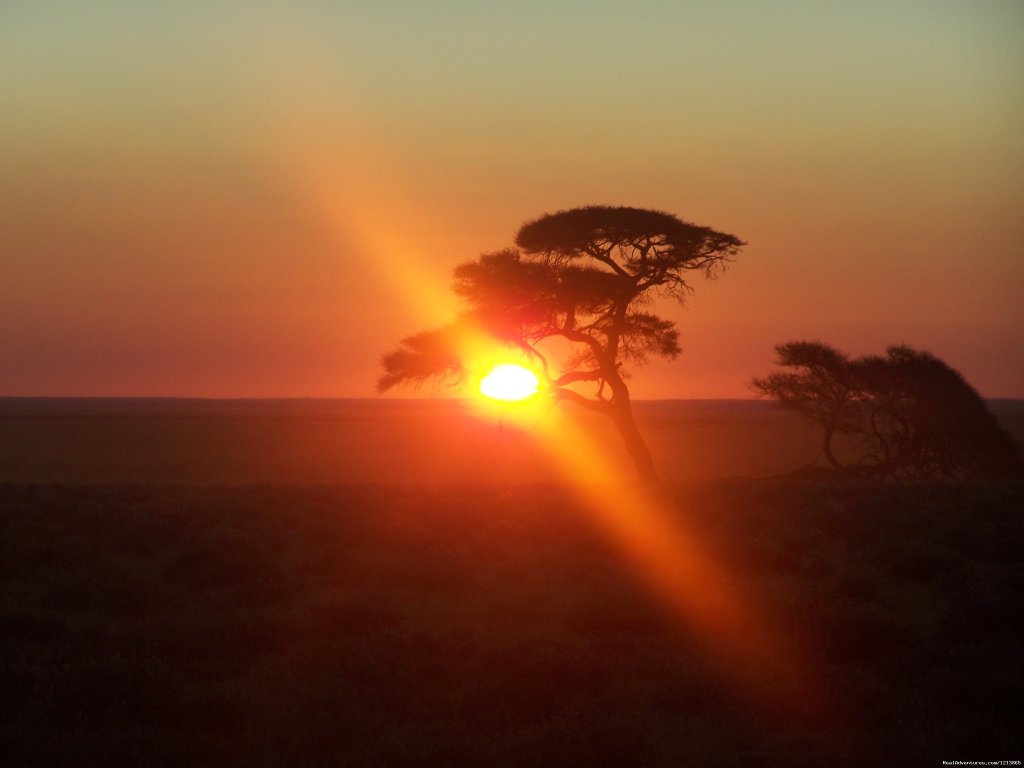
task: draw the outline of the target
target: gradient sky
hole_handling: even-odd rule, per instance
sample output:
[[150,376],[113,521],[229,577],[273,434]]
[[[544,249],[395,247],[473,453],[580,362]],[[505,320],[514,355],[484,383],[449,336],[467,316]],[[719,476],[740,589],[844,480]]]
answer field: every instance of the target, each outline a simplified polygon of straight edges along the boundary
[[1024,46],[1024,2],[987,2],[453,3],[55,3],[6,0],[0,7],[0,395],[370,396],[382,355],[404,336],[446,321],[458,308],[447,289],[454,265],[510,244],[520,224],[543,213],[590,203],[655,207],[740,236],[750,245],[716,282],[698,282],[686,308],[662,307],[680,323],[684,354],[637,371],[632,386],[637,397],[748,397],[748,378],[769,368],[776,342],[816,337],[853,353],[879,352],[893,342],[928,349],[962,371],[985,396],[1024,396]]

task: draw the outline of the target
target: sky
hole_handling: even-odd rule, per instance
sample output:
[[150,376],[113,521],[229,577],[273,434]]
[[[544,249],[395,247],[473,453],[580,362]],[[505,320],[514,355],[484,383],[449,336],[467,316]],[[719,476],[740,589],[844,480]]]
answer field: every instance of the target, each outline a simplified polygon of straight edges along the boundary
[[459,309],[448,288],[454,266],[511,244],[520,225],[542,214],[586,204],[649,206],[737,236],[749,243],[725,274],[713,281],[696,280],[686,306],[658,305],[679,324],[683,354],[636,370],[630,384],[636,398],[751,397],[748,381],[771,367],[775,343],[818,338],[853,354],[876,353],[897,342],[928,350],[958,368],[985,397],[1024,397],[1024,46],[1024,4],[1017,2],[508,2],[89,3],[6,0],[0,7],[0,396],[372,397],[381,357],[407,335],[443,324]]

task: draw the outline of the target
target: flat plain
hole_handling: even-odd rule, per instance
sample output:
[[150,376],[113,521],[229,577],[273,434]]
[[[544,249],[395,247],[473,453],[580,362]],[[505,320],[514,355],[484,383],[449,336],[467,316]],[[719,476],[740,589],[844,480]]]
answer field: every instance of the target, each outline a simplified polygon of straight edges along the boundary
[[[1024,753],[1019,726],[1024,687],[1018,628],[1024,621],[1024,488],[1019,480],[984,484],[878,485],[809,472],[778,476],[811,463],[817,453],[814,430],[763,403],[640,403],[639,418],[669,484],[674,520],[780,633],[782,651],[816,683],[814,706],[787,706],[787,680],[736,660],[726,667],[713,658],[716,641],[698,621],[669,609],[565,477],[556,474],[527,431],[469,418],[458,402],[5,401],[0,404],[0,743],[7,765],[719,765],[723,766],[941,764],[942,760],[1015,760]],[[1019,436],[1022,408],[1011,401],[994,409]],[[593,422],[594,440],[615,438]]]
[[[0,398],[0,482],[66,482],[252,483],[329,484],[361,482],[415,484],[560,482],[567,479],[538,444],[538,435],[555,414],[542,408],[521,421],[496,409],[481,416],[466,402],[453,400],[257,400]],[[792,471],[819,459],[819,437],[815,427],[767,402],[713,399],[709,401],[639,401],[635,414],[662,474],[669,482],[691,482],[733,477],[764,477]],[[629,461],[617,435],[604,418],[576,410],[572,415],[590,439],[626,467]],[[1024,436],[1024,401],[993,401],[993,410],[1019,440]]]

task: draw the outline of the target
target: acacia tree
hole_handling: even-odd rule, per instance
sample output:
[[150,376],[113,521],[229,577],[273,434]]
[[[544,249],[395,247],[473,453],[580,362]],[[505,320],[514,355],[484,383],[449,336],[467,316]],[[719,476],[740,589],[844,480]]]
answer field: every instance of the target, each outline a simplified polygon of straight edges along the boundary
[[[930,353],[903,346],[888,347],[885,356],[874,355],[853,359],[820,342],[791,342],[777,346],[778,365],[786,369],[753,379],[753,389],[818,423],[824,431],[823,452],[834,469],[854,470],[883,478],[923,479],[938,476],[951,478],[1006,475],[1019,471],[1019,447],[993,416],[984,401],[960,373]],[[865,453],[852,463],[838,462],[829,444],[836,433],[845,433],[861,444]]]
[[846,355],[818,341],[793,341],[776,346],[777,365],[784,369],[753,379],[752,386],[760,395],[773,397],[784,406],[819,424],[823,429],[822,453],[835,470],[843,466],[832,451],[832,440],[837,433],[850,433],[857,429],[856,393],[849,360]]
[[900,345],[889,347],[885,356],[868,356],[857,360],[855,373],[867,423],[864,429],[873,450],[865,459],[879,476],[907,477],[921,479],[934,476],[957,477],[1003,476],[1020,471],[1018,445],[997,421],[982,398],[960,373],[932,354]]
[[[687,222],[662,211],[624,207],[588,206],[545,215],[520,227],[514,248],[488,254],[455,268],[453,291],[464,301],[465,310],[449,326],[406,338],[397,349],[383,357],[384,374],[377,383],[380,392],[401,384],[419,384],[431,378],[458,378],[466,373],[465,337],[481,329],[499,342],[515,347],[537,363],[546,391],[558,401],[569,401],[609,417],[618,429],[642,479],[657,479],[652,457],[634,421],[627,382],[628,366],[642,365],[649,354],[673,358],[680,352],[675,324],[646,310],[656,296],[683,301],[691,291],[688,274],[715,275],[744,244],[738,237]],[[568,342],[572,351],[555,373],[539,345],[553,337]],[[573,387],[590,387],[588,394]]]

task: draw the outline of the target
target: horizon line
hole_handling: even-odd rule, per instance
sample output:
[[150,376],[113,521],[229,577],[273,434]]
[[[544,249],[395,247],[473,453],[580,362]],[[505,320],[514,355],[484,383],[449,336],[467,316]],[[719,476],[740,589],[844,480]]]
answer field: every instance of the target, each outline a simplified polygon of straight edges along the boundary
[[[349,396],[226,396],[158,395],[8,395],[0,394],[0,401],[27,400],[132,401],[163,401],[240,402],[308,402],[323,401],[328,402],[349,401],[396,402],[436,402],[443,401],[460,402],[475,401],[475,397],[435,396],[429,397]],[[759,402],[778,404],[773,399],[754,397],[676,397],[630,398],[631,402]],[[1024,394],[1017,395],[981,396],[984,401],[1024,400]]]

